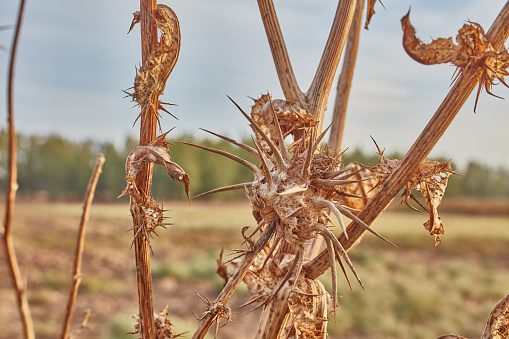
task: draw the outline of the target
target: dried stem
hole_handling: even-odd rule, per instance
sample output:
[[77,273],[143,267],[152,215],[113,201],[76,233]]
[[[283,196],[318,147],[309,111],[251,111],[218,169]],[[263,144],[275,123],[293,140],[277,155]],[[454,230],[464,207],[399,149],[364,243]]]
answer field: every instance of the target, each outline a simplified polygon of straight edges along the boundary
[[79,327],[73,331],[69,337],[69,339],[74,339],[78,337],[79,333],[81,333],[82,330],[87,328],[88,321],[92,313],[90,309],[87,309],[84,313],[83,319]]
[[287,322],[288,318],[290,315],[287,303],[288,295],[290,291],[289,287],[285,284],[276,295],[274,299],[282,302],[274,302],[270,303],[265,307],[259,320],[259,323],[255,339],[285,338],[280,336],[284,330],[284,326]]
[[354,72],[359,44],[362,20],[362,16],[364,5],[364,1],[357,1],[354,17],[349,34],[341,73],[338,81],[334,107],[332,121],[332,125],[328,145],[338,151],[342,150],[342,143],[347,112],[347,108],[352,81]]
[[[213,304],[218,305],[225,305],[244,278],[259,251],[261,251],[274,233],[276,226],[276,222],[270,222],[254,245],[248,250],[239,266],[231,278],[218,296]],[[192,337],[194,339],[199,339],[204,338],[206,334],[214,322],[216,315],[210,312],[206,312],[206,313],[201,320],[199,327]]]
[[[335,75],[353,18],[357,0],[340,0],[336,12],[329,37],[313,80],[307,93],[303,94],[298,87],[284,42],[275,11],[272,0],[259,0],[258,3],[269,43],[280,82],[286,100],[307,110],[318,122],[315,135],[322,130],[323,120],[327,102]],[[274,299],[267,303],[263,310],[262,318],[270,319],[268,323],[258,328],[257,338],[273,338],[276,330],[282,328],[286,317],[284,312],[277,317],[270,316],[274,312],[280,313],[280,310],[288,310],[286,300]],[[295,253],[295,249],[285,243],[279,250],[280,252]]]
[[340,0],[337,9],[329,37],[317,70],[315,76],[307,93],[305,94],[299,89],[286,47],[272,0],[258,0],[260,12],[270,47],[281,86],[286,100],[305,109],[319,121],[317,125],[317,131],[321,131],[325,111],[327,102],[334,78],[352,21],[355,8],[356,0]]
[[18,42],[24,10],[25,1],[21,0],[18,15],[14,38],[11,49],[10,58],[8,80],[8,132],[9,138],[8,161],[8,176],[6,186],[6,208],[5,212],[3,240],[5,244],[6,253],[9,269],[14,285],[20,315],[23,323],[23,327],[25,338],[35,338],[32,320],[24,286],[18,264],[12,237],[12,222],[16,193],[18,188],[17,179],[17,146],[16,133],[14,124],[13,101],[13,88],[15,61]]
[[303,93],[299,88],[291,63],[289,57],[281,30],[277,17],[273,2],[272,0],[258,0],[258,4],[261,16],[271,50],[279,80],[286,100],[303,108],[306,108],[306,101]]
[[[140,323],[140,332],[142,338],[154,338],[154,318],[152,292],[152,285],[149,238],[142,236],[136,236],[139,227],[142,227],[143,218],[143,214],[140,208],[135,201],[131,197],[131,212],[133,219],[134,245],[135,251]],[[144,64],[157,44],[157,30],[155,20],[155,13],[157,5],[156,0],[140,0],[140,18],[141,34],[142,56],[142,64]],[[142,113],[147,116],[141,116],[140,137],[140,145],[147,145],[156,137],[157,127],[157,112],[151,112],[152,107]],[[144,163],[136,178],[136,186],[140,190],[142,197],[148,197],[150,193],[153,165],[150,163]]]
[[[366,224],[371,225],[390,203],[410,179],[413,174],[438,142],[461,108],[475,87],[478,82],[478,74],[475,69],[468,67],[459,77],[436,112],[401,162],[400,166],[395,170],[358,215]],[[509,2],[508,1],[486,35],[496,50],[500,49],[509,36]],[[304,266],[305,276],[311,279],[315,279],[325,272],[329,267],[329,261],[326,251]],[[356,242],[366,230],[352,222],[348,227],[349,240],[340,234],[339,239],[346,251]]]
[[332,85],[341,56],[353,18],[356,5],[356,0],[340,0],[336,12],[332,27],[324,51],[314,78],[306,95],[308,106],[308,112],[319,122],[316,127],[317,131],[321,131],[322,129],[324,114]]
[[[346,119],[346,113],[350,90],[353,77],[361,31],[362,16],[364,5],[364,0],[357,1],[354,17],[350,29],[342,69],[338,82],[335,101],[330,134],[328,145],[339,152],[342,146],[343,133]],[[321,237],[316,237],[311,243],[308,249],[307,257],[312,258],[316,256],[319,252],[323,241]]]
[[93,200],[96,187],[99,177],[102,172],[102,167],[105,160],[104,154],[100,154],[96,161],[96,164],[89,181],[84,201],[82,214],[77,239],[72,284],[67,305],[67,312],[63,327],[61,338],[66,339],[69,334],[74,308],[79,286],[81,282],[81,270],[85,239],[86,227],[89,217],[90,206]]

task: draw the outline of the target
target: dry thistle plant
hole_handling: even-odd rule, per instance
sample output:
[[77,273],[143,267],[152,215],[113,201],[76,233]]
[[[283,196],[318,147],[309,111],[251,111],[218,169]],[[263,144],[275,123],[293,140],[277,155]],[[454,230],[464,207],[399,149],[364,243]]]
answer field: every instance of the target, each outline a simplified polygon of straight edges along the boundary
[[189,178],[182,168],[172,161],[165,138],[168,132],[156,137],[157,125],[161,131],[159,110],[167,112],[159,98],[163,93],[168,79],[178,59],[180,48],[180,28],[177,16],[170,7],[161,4],[157,5],[155,0],[141,0],[140,11],[135,13],[129,32],[139,22],[141,27],[142,57],[142,66],[137,70],[132,93],[127,92],[142,110],[134,122],[140,120],[140,145],[129,154],[126,161],[126,176],[127,186],[120,196],[129,194],[134,236],[133,244],[135,252],[139,310],[136,332],[143,338],[175,338],[166,321],[167,314],[156,314],[153,309],[150,256],[152,249],[149,241],[151,234],[156,232],[157,227],[165,227],[163,209],[150,195],[153,164],[163,165],[172,179],[183,183],[187,194],[189,190]]
[[[319,144],[329,129],[314,138],[314,119],[303,110],[279,100],[274,103],[267,95],[255,101],[252,114],[259,121],[260,125],[235,103],[237,107],[250,123],[256,136],[255,149],[215,133],[211,133],[242,148],[259,159],[260,167],[223,151],[189,143],[185,143],[229,158],[247,167],[254,174],[254,181],[220,188],[198,195],[203,195],[237,189],[245,189],[253,209],[253,215],[261,232],[271,223],[275,224],[274,231],[267,236],[272,240],[255,249],[251,238],[256,232],[244,237],[249,246],[248,250],[239,250],[239,255],[234,260],[249,252],[257,254],[257,261],[244,274],[249,273],[247,279],[252,298],[246,305],[257,303],[259,308],[274,299],[277,294],[286,284],[289,288],[288,304],[294,320],[294,328],[298,336],[308,333],[325,332],[324,323],[337,304],[337,286],[335,262],[339,263],[344,275],[348,278],[342,259],[346,262],[361,285],[361,281],[343,247],[329,228],[331,221],[329,212],[335,216],[344,234],[348,238],[343,216],[347,217],[376,236],[392,244],[357,217],[358,210],[350,207],[344,197],[362,199],[366,197],[350,194],[348,187],[359,185],[363,180],[350,178],[360,172],[342,168],[341,154],[326,145],[322,148]],[[301,273],[305,258],[306,245],[320,235],[324,238],[332,271],[332,283],[333,289],[331,303],[327,301],[327,293],[320,282],[304,278]],[[288,147],[284,142],[286,135],[294,135],[295,141]],[[277,250],[286,247],[294,248],[295,253],[284,253]]]
[[[235,266],[233,271],[227,269],[221,255],[218,261],[218,272],[225,282],[225,287],[214,302],[206,301],[208,309],[201,318],[200,327],[192,338],[202,338],[216,320],[216,335],[220,317],[217,310],[227,308],[227,302],[240,282],[245,281],[252,296],[248,303],[264,308],[255,338],[325,338],[328,316],[336,307],[336,278],[335,263],[337,259],[346,275],[341,256],[357,277],[346,252],[358,241],[366,230],[380,236],[369,227],[384,210],[400,190],[405,189],[402,199],[407,205],[409,199],[417,200],[412,193],[413,188],[419,190],[426,200],[430,218],[424,225],[438,244],[444,227],[437,211],[447,185],[448,178],[453,172],[449,162],[424,161],[479,81],[489,91],[485,73],[491,75],[490,80],[505,76],[504,70],[498,68],[490,73],[470,55],[461,66],[451,91],[402,161],[387,159],[379,148],[380,162],[376,167],[365,166],[375,178],[355,178],[362,172],[352,173],[349,166],[342,167],[339,149],[319,146],[327,130],[321,133],[326,100],[341,51],[335,55],[333,51],[341,50],[353,16],[356,1],[340,1],[331,32],[316,74],[308,92],[301,92],[298,88],[283,40],[272,0],[259,0],[258,3],[280,81],[286,100],[271,100],[268,95],[256,100],[250,116],[237,106],[249,121],[256,137],[253,148],[212,132],[209,132],[244,149],[259,159],[260,167],[231,154],[199,145],[192,145],[227,157],[250,169],[255,181],[218,188],[200,195],[236,189],[245,189],[261,234],[257,240],[252,239],[256,231],[246,235],[248,229],[241,230],[248,248],[236,250],[237,257],[229,261]],[[486,36],[494,51],[498,51],[508,36],[509,5],[506,5]],[[330,267],[333,272],[333,292],[331,298],[316,279]],[[336,238],[327,227],[330,220],[328,212],[333,213],[344,231]],[[308,244],[316,241],[318,234],[325,239],[325,250],[316,257]],[[375,1],[368,1],[368,20],[372,17]],[[353,221],[344,228],[343,214]],[[291,133],[294,142],[288,145],[283,142]],[[357,209],[352,208],[352,201],[362,201]],[[333,120],[333,129],[339,130],[337,121],[344,117]],[[357,16],[363,7],[356,6]],[[358,34],[351,34],[357,40]],[[335,145],[341,144],[336,138]]]

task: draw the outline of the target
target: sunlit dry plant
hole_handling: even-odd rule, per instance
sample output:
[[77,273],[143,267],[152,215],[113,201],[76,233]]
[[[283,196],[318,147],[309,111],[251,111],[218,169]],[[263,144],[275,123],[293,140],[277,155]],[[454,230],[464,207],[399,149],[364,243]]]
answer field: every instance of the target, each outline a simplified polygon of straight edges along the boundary
[[[425,229],[429,231],[430,235],[434,235],[436,244],[441,243],[440,234],[444,234],[444,227],[438,213],[438,209],[446,189],[449,176],[457,173],[452,170],[451,165],[451,161],[443,163],[435,161],[425,161],[420,164],[418,169],[407,183],[401,197],[401,201],[411,208],[417,210],[407,202],[410,198],[430,213],[430,219],[424,225]],[[362,166],[371,171],[378,181],[375,188],[381,186],[396,168],[400,166],[401,160],[387,158],[375,142],[380,158],[377,166]],[[427,208],[421,205],[412,192],[413,189],[418,190],[423,196],[427,203]]]
[[[141,117],[147,116],[144,112],[154,112],[151,114],[157,114],[156,118],[160,126],[158,110],[162,110],[170,114],[163,106],[164,102],[159,101],[159,97],[163,94],[167,80],[171,73],[178,59],[180,48],[180,28],[178,18],[171,8],[162,4],[158,4],[155,18],[157,27],[161,32],[159,41],[156,47],[146,62],[137,70],[132,93],[126,93],[133,98],[142,109],[135,122]],[[129,32],[131,31],[136,24],[140,22],[140,11],[134,13],[134,17]]]
[[211,302],[206,296],[202,296],[196,292],[195,292],[202,302],[207,306],[207,310],[199,318],[195,316],[196,319],[200,321],[206,317],[209,314],[213,315],[214,319],[216,323],[214,335],[214,338],[216,338],[219,331],[221,319],[225,319],[226,323],[222,326],[224,326],[230,322],[233,322],[232,317],[232,312],[229,306],[225,304],[219,304]]
[[509,66],[509,54],[505,48],[498,50],[494,49],[492,44],[486,36],[484,29],[477,23],[469,21],[460,29],[456,38],[457,45],[453,42],[452,38],[439,38],[434,40],[428,44],[422,42],[416,37],[414,28],[411,24],[409,19],[410,11],[401,19],[402,27],[404,32],[403,41],[404,48],[410,57],[419,62],[427,65],[445,63],[449,62],[453,64],[457,67],[457,77],[468,67],[475,68],[479,83],[474,108],[475,112],[481,90],[484,88],[488,94],[498,97],[491,92],[491,88],[496,78],[505,86],[509,87],[503,78],[509,74],[507,70]]
[[[331,221],[328,213],[334,214],[347,238],[343,216],[347,217],[382,239],[388,241],[373,230],[357,217],[354,210],[344,204],[343,197],[352,197],[343,187],[358,183],[360,180],[351,180],[353,173],[341,168],[341,154],[327,146],[321,147],[320,143],[328,129],[315,138],[313,134],[314,129],[302,127],[302,136],[289,146],[284,143],[285,135],[279,122],[281,117],[291,116],[280,111],[281,105],[276,109],[269,99],[260,110],[258,99],[253,109],[260,116],[272,116],[271,122],[265,123],[263,130],[255,120],[234,103],[250,123],[255,135],[254,148],[217,134],[213,134],[242,148],[259,159],[260,167],[224,151],[188,143],[186,144],[225,156],[247,167],[254,174],[254,181],[220,188],[199,195],[244,188],[253,208],[253,215],[261,230],[270,222],[277,223],[270,243],[266,247],[266,252],[261,254],[255,271],[251,271],[252,277],[257,280],[257,288],[252,288],[253,298],[246,304],[259,303],[258,307],[267,304],[287,283],[294,294],[293,301],[296,306],[296,297],[303,286],[312,283],[305,280],[300,280],[300,273],[305,260],[305,245],[319,235],[324,236],[332,268],[333,296],[332,307],[329,312],[333,311],[337,301],[335,261],[337,260],[348,280],[342,257],[362,286],[362,284],[346,252],[329,228]],[[296,253],[282,255],[276,250],[286,243],[296,249]],[[292,123],[286,122],[285,132],[294,131]],[[313,318],[314,323],[326,321],[327,310],[321,319]],[[309,296],[316,297],[327,294],[323,291],[317,294],[306,292]],[[244,236],[249,245],[254,232],[249,236]],[[239,249],[240,257],[245,252]]]
[[[377,1],[378,0],[367,0],[367,4],[366,19],[364,28],[367,29],[375,12],[374,8]],[[380,3],[383,7],[383,3],[379,0]]]
[[168,142],[164,139],[171,130],[159,136],[146,146],[139,146],[132,150],[128,156],[125,164],[127,186],[123,190],[119,197],[126,195],[130,195],[140,208],[139,212],[143,217],[143,224],[136,230],[135,239],[140,233],[147,237],[152,233],[156,233],[156,227],[164,227],[169,224],[164,223],[163,209],[154,199],[149,196],[142,196],[142,194],[136,185],[136,177],[140,171],[142,163],[151,163],[163,165],[171,178],[175,181],[183,183],[186,193],[189,198],[189,190],[190,180],[188,176],[180,166],[171,160],[169,153]]
[[[167,306],[162,311],[158,313],[154,313],[154,322],[155,338],[160,339],[172,339],[177,338],[183,335],[185,333],[177,334],[173,334],[172,326],[173,326],[168,318],[169,314]],[[139,315],[134,315],[133,317],[136,321],[135,326],[135,331],[128,333],[131,334],[140,334],[139,338],[143,338],[140,324],[140,320]]]

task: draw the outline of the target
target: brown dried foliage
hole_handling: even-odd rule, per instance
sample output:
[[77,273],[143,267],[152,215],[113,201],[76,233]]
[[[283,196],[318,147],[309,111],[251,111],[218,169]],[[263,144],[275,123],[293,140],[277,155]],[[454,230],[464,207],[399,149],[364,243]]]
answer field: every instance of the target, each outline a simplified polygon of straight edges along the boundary
[[[457,173],[452,170],[451,165],[451,161],[443,163],[432,161],[424,161],[406,184],[404,191],[401,197],[401,201],[411,208],[417,210],[409,204],[408,199],[412,199],[429,212],[430,218],[424,225],[425,229],[429,231],[430,235],[434,235],[436,244],[441,243],[440,234],[444,234],[444,226],[438,213],[438,209],[446,189],[449,176]],[[362,166],[372,172],[374,176],[378,181],[374,188],[380,187],[392,173],[401,164],[401,160],[393,159],[389,159],[385,157],[382,150],[376,144],[380,158],[377,166]],[[411,191],[414,189],[418,190],[423,196],[427,204],[427,208],[421,205]]]
[[[367,7],[366,16],[366,20],[364,28],[367,30],[372,18],[375,13],[375,9],[374,8],[377,1],[378,0],[367,0]],[[383,3],[379,0],[381,5],[383,6]]]
[[[155,18],[157,27],[160,31],[160,37],[158,43],[144,64],[137,70],[132,93],[125,92],[141,107],[141,111],[135,122],[141,117],[146,117],[148,112],[154,112],[151,114],[157,114],[156,118],[159,124],[160,115],[157,113],[161,110],[172,115],[162,105],[168,103],[160,102],[159,97],[163,94],[166,84],[168,78],[174,68],[179,56],[181,41],[180,28],[178,18],[171,8],[162,4],[158,4]],[[134,17],[129,30],[129,33],[136,24],[140,22],[140,11],[134,13]]]
[[138,146],[127,156],[125,168],[127,185],[119,196],[119,198],[125,195],[131,196],[131,212],[140,216],[141,224],[135,226],[135,240],[140,234],[148,239],[153,233],[156,234],[156,227],[164,227],[171,224],[163,222],[165,218],[163,214],[165,210],[152,197],[144,195],[138,188],[136,184],[137,175],[139,174],[143,163],[151,163],[163,165],[170,176],[174,181],[183,182],[187,196],[189,197],[189,192],[190,180],[188,176],[181,167],[172,160],[169,154],[169,143],[164,139],[170,131],[159,136],[146,146]]
[[505,86],[509,87],[503,78],[509,74],[507,70],[509,66],[509,54],[506,49],[495,50],[492,44],[486,36],[483,28],[477,23],[469,21],[460,29],[456,38],[457,45],[453,42],[452,38],[438,38],[427,44],[422,42],[416,37],[414,28],[409,20],[410,10],[401,20],[403,32],[403,46],[408,55],[420,63],[428,65],[444,63],[453,63],[457,68],[457,77],[468,67],[472,67],[477,70],[477,75],[479,83],[474,108],[475,112],[481,90],[484,88],[488,94],[498,97],[491,92],[491,88],[496,78]]

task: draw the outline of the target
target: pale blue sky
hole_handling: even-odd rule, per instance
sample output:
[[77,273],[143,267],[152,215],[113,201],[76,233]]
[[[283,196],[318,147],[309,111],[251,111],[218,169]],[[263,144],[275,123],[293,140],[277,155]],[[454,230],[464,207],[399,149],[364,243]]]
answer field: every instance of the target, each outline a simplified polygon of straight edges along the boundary
[[[121,91],[132,86],[135,70],[140,61],[139,28],[127,35],[132,16],[139,6],[139,0],[92,0],[86,1],[52,0],[43,1],[27,0],[16,70],[15,93],[16,126],[20,132],[41,134],[58,133],[76,140],[93,139],[121,143],[127,135],[137,135],[139,126],[131,127],[139,111]],[[351,96],[344,145],[351,148],[359,147],[366,151],[376,152],[369,135],[389,151],[406,152],[447,94],[455,67],[447,65],[427,66],[416,63],[405,54],[401,45],[402,36],[400,20],[412,6],[411,20],[420,38],[427,41],[431,38],[454,36],[467,19],[478,22],[487,30],[504,4],[503,0],[419,0],[384,0],[385,9],[378,3],[369,30],[363,30]],[[179,17],[182,33],[182,46],[180,58],[169,80],[162,100],[177,104],[169,108],[180,120],[165,115],[162,122],[164,130],[177,126],[175,133],[192,133],[202,136],[199,126],[237,138],[250,134],[247,122],[225,96],[230,96],[249,112],[252,101],[247,96],[256,97],[268,91],[275,98],[283,98],[255,0],[177,0],[162,2],[171,6]],[[493,166],[509,166],[509,156],[504,156],[509,145],[509,103],[483,93],[479,101],[476,115],[473,111],[473,97],[469,100],[431,155],[453,158],[461,166],[469,159],[476,159]],[[331,0],[274,0],[300,88],[306,92],[318,64],[337,4]],[[0,25],[14,24],[18,1],[4,1],[0,7]],[[0,31],[0,45],[10,46],[13,30]],[[0,52],[0,77],[6,80],[7,53]],[[509,98],[509,89],[500,85],[493,88],[495,94]],[[0,115],[6,117],[5,94],[0,99]],[[0,81],[0,93],[6,93],[5,80]],[[0,128],[6,128],[6,118],[1,118]],[[326,122],[330,121],[332,111],[327,111]],[[332,110],[334,94],[328,104]]]

